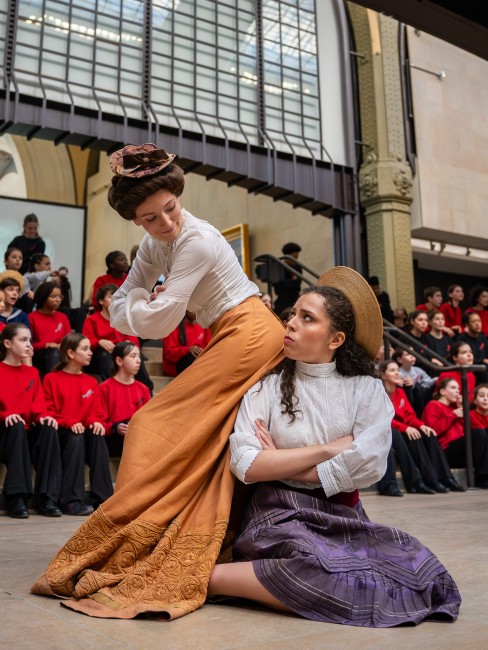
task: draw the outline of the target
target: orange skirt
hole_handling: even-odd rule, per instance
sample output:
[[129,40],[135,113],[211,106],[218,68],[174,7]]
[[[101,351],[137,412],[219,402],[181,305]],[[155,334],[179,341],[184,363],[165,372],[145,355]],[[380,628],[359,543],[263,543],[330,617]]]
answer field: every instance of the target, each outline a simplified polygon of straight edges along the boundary
[[132,417],[126,437],[114,495],[95,511],[61,549],[43,574],[32,587],[32,593],[69,598],[63,605],[92,616],[108,618],[132,618],[147,611],[167,620],[187,614],[203,604],[211,571],[219,555],[228,526],[234,483],[229,467],[228,437],[232,431],[240,401],[245,392],[282,359],[283,326],[277,317],[256,297],[252,297],[224,314],[211,328],[212,337],[202,356]]

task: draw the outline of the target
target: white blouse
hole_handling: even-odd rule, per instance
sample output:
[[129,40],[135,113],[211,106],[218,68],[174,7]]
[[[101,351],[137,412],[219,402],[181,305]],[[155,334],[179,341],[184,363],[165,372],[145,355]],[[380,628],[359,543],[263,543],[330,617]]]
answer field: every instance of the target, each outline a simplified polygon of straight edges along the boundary
[[[182,208],[183,224],[178,236],[173,242],[164,242],[145,234],[129,274],[122,286],[113,294],[110,309],[110,319],[113,327],[125,334],[134,334],[144,338],[157,339],[169,335],[178,325],[183,318],[187,309],[196,313],[197,322],[203,327],[209,327],[224,313],[259,292],[258,288],[244,273],[232,248],[218,230],[207,222],[197,218]],[[149,293],[161,274],[168,278],[166,291],[160,293],[156,299],[148,304]]]
[[[350,492],[355,489],[367,487],[382,478],[386,470],[387,456],[391,446],[391,423],[394,412],[392,404],[380,380],[367,376],[345,377],[336,372],[336,363],[310,364],[298,361],[296,365],[295,394],[299,400],[296,420],[291,424],[289,414],[282,414],[280,383],[281,375],[271,375],[251,388],[245,395],[241,403],[233,433],[230,437],[231,455],[231,469],[238,479],[245,483],[246,472],[262,449],[260,442],[254,434],[254,421],[259,418],[264,420],[277,448],[295,448],[328,443],[352,433],[354,440],[352,447],[333,458],[317,464],[318,475],[326,495],[330,496],[343,491]],[[318,485],[288,480],[282,482],[291,486],[313,488]]]

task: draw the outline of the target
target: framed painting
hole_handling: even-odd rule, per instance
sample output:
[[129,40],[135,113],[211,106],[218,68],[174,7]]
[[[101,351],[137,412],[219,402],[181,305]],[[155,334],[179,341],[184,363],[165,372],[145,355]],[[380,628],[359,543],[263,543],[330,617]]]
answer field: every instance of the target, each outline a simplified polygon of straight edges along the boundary
[[241,266],[248,277],[251,278],[251,272],[250,253],[248,224],[240,224],[220,231],[234,251],[238,259]]

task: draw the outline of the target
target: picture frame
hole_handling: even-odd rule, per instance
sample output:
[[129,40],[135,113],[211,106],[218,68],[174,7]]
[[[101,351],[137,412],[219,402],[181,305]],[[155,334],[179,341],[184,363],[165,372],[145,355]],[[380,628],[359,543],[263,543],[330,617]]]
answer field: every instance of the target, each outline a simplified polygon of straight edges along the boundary
[[221,230],[221,233],[228,242],[234,251],[238,259],[241,266],[248,277],[251,278],[251,263],[250,256],[249,233],[248,224],[242,223],[229,228]]

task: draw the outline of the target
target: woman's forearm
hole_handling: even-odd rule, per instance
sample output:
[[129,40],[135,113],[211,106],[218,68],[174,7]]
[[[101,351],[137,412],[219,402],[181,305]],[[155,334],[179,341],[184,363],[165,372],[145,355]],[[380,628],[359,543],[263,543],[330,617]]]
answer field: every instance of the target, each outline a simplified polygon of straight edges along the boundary
[[336,441],[328,444],[289,449],[265,449],[259,453],[246,473],[245,482],[252,482],[276,480],[285,480],[308,470],[314,471],[317,464],[333,457],[352,444],[352,436],[348,436],[340,442]]

